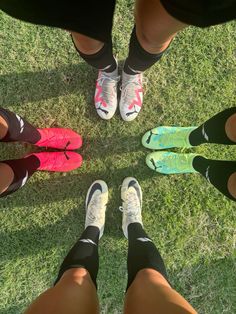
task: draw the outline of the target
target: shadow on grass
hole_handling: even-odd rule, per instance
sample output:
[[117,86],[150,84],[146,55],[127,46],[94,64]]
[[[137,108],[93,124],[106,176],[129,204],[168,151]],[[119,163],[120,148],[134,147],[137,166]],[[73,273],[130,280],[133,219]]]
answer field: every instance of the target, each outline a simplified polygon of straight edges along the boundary
[[91,86],[91,81],[95,81],[97,71],[83,62],[79,64],[62,66],[57,69],[34,72],[13,73],[2,75],[0,77],[1,94],[0,95],[0,106],[6,107],[11,104],[19,104],[19,105],[30,102],[35,102],[65,95],[75,93],[84,94],[88,95],[88,86]]

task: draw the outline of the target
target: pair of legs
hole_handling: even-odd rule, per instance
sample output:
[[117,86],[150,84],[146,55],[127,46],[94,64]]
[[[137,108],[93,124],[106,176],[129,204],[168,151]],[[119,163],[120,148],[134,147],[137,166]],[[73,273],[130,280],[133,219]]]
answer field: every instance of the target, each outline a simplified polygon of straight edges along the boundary
[[[170,15],[164,8],[159,0],[136,0],[135,5],[135,26],[133,29],[130,40],[129,53],[128,57],[125,62],[122,77],[121,96],[119,104],[120,112],[124,121],[131,121],[136,118],[141,108],[143,96],[142,81],[142,73],[160,59],[162,55],[169,45],[176,33],[186,27],[187,25],[179,21]],[[119,80],[117,63],[112,53],[112,39],[109,43],[105,43],[72,31],[72,37],[76,48],[83,59],[92,66],[100,70],[97,82],[95,94],[95,106],[100,117],[104,119],[109,119],[114,115],[117,105],[117,93],[116,95],[117,84]]]
[[[140,186],[135,178],[126,178],[122,184],[121,195],[123,202],[123,219],[122,226],[125,237],[128,238],[128,256],[127,260],[128,272],[128,281],[125,299],[124,312],[128,314],[159,313],[173,314],[178,313],[184,314],[196,312],[187,301],[174,290],[167,281],[167,276],[165,266],[160,254],[152,241],[143,229],[141,212],[142,200],[142,192]],[[68,253],[61,266],[55,286],[51,288],[38,297],[26,311],[25,314],[37,314],[41,313],[50,314],[54,313],[67,314],[92,314],[99,313],[99,304],[96,291],[97,285],[96,281],[99,265],[98,246],[104,230],[106,206],[108,199],[108,188],[105,182],[99,180],[94,182],[87,193],[86,204],[86,214],[85,229],[77,242]]]
[[[173,39],[177,32],[185,28],[187,25],[177,20],[173,17],[165,10],[160,1],[156,0],[144,1],[146,0],[136,0],[135,5],[135,10],[134,17],[135,15],[136,33],[137,37],[140,44],[146,51],[152,54],[157,54],[164,51],[169,45],[172,39]],[[72,32],[73,39],[75,44],[79,51],[86,55],[92,55],[98,52],[104,47],[105,43],[91,38],[82,34]]]
[[13,113],[6,109],[0,107],[0,142],[14,142],[16,141],[29,143],[39,147],[49,147],[63,150],[63,152],[48,152],[34,153],[29,155],[24,158],[13,160],[0,161],[0,197],[6,196],[22,187],[34,172],[38,170],[55,171],[68,171],[73,170],[81,166],[82,160],[82,156],[74,152],[68,152],[67,149],[72,150],[80,148],[82,144],[82,139],[80,135],[69,129],[52,128],[48,129],[38,129],[29,123],[24,119],[18,115]]
[[[225,110],[215,115],[198,127],[169,127],[161,126],[148,131],[143,137],[142,142],[145,147],[156,150],[160,150],[177,147],[183,147],[188,148],[205,143],[212,143],[230,145],[236,145],[236,106]],[[154,152],[148,155],[146,161],[148,166],[155,171],[166,174],[194,172],[199,172],[222,193],[234,201],[236,200],[236,161],[230,161],[207,159],[199,155],[193,154],[180,154],[162,151],[160,152]]]

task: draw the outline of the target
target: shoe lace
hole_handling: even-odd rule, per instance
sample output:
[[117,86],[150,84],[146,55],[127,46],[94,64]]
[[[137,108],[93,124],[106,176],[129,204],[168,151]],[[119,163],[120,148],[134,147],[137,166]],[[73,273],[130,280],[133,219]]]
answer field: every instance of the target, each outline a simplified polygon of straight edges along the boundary
[[129,217],[136,217],[140,215],[140,202],[138,197],[137,196],[136,192],[132,191],[128,191],[126,195],[126,200],[124,206],[120,206],[119,209],[122,213],[124,213]]
[[102,217],[101,213],[101,209],[103,205],[101,195],[98,195],[93,197],[89,204],[89,211],[87,217],[88,222],[91,223],[95,221],[96,220],[100,220],[101,216]]
[[182,170],[190,168],[189,167],[189,156],[186,154],[179,155],[177,154],[175,155],[173,155],[171,159],[171,167],[177,169],[182,169]]
[[103,97],[106,103],[109,105],[112,98],[116,97],[116,93],[114,92],[118,83],[120,79],[120,76],[112,76],[108,75],[105,71],[101,71],[101,74],[97,80],[98,83],[99,81],[99,85],[102,86],[102,91]]
[[[132,75],[129,79],[125,80],[120,87],[121,92],[122,90],[122,95],[124,98],[124,103],[126,103],[128,105],[132,102],[135,97],[136,99],[136,92],[137,88],[144,86],[142,85],[147,83],[147,78],[143,77],[142,74],[138,74],[136,75]],[[138,79],[140,78],[141,75],[141,78],[142,79]]]

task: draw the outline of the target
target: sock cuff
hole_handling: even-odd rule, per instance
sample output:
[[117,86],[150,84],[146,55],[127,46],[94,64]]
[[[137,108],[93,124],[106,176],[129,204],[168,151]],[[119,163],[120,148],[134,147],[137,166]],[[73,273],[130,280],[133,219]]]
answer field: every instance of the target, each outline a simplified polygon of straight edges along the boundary
[[7,142],[10,136],[9,132],[10,124],[10,120],[11,120],[10,118],[11,112],[6,109],[0,107],[0,116],[2,116],[5,120],[6,121],[8,126],[8,130],[6,134],[0,141],[5,142]]
[[17,114],[14,113],[4,108],[0,108],[0,115],[3,116],[6,121],[8,125],[8,129],[7,133],[4,138],[0,140],[0,141],[5,142],[22,141],[34,144],[39,141],[41,137],[40,134],[37,129],[23,118]]
[[20,159],[11,160],[1,161],[1,163],[4,163],[10,166],[14,174],[14,177],[12,182],[5,192],[1,193],[0,197],[3,197],[8,195],[16,191],[25,185],[25,184],[32,175],[37,169],[40,165],[40,163],[37,157],[32,155],[26,158]]
[[143,48],[140,43],[137,37],[136,30],[136,26],[134,26],[134,27],[131,34],[130,45],[134,48],[138,50],[136,51],[140,53],[140,55],[150,58],[153,58],[155,60],[160,59],[165,52],[169,49],[170,43],[169,45],[165,50],[161,52],[156,54],[150,53]]
[[148,69],[149,68],[159,60],[160,60],[162,56],[168,49],[168,48],[161,52],[157,54],[153,54],[146,51],[141,45],[137,37],[135,25],[131,34],[129,46],[129,53],[128,57],[125,62],[124,67],[124,72],[130,75],[134,75],[138,72],[142,72]]
[[196,156],[193,160],[193,165],[194,169],[203,175],[208,181],[210,183],[214,186],[222,193],[227,197],[232,200],[236,201],[236,200],[230,193],[228,189],[228,181],[231,175],[235,172],[236,172],[236,161],[229,161],[215,160],[207,159],[201,156]]
[[112,52],[112,41],[108,43],[104,43],[103,47],[100,50],[93,54],[86,54],[80,51],[75,44],[74,40],[72,36],[71,34],[71,37],[75,48],[78,53],[79,53],[82,58],[91,59],[98,58],[102,55],[108,50],[106,49],[110,49]]
[[97,52],[93,54],[86,54],[80,51],[75,44],[74,40],[72,34],[71,37],[73,43],[76,50],[83,59],[89,64],[97,69],[101,70],[105,70],[110,73],[114,71],[117,67],[117,63],[113,55],[112,50],[112,38],[109,43],[104,43],[102,48]]

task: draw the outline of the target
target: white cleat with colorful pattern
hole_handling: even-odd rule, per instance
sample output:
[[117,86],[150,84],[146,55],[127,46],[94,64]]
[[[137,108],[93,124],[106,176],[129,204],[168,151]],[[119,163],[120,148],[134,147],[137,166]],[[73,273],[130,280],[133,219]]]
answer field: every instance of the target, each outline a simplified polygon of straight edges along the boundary
[[120,77],[119,79],[118,72],[118,66],[114,72],[108,73],[102,70],[99,70],[98,78],[96,83],[96,87],[94,99],[95,107],[98,114],[102,119],[108,120],[112,118],[116,111],[117,107],[117,87]]

